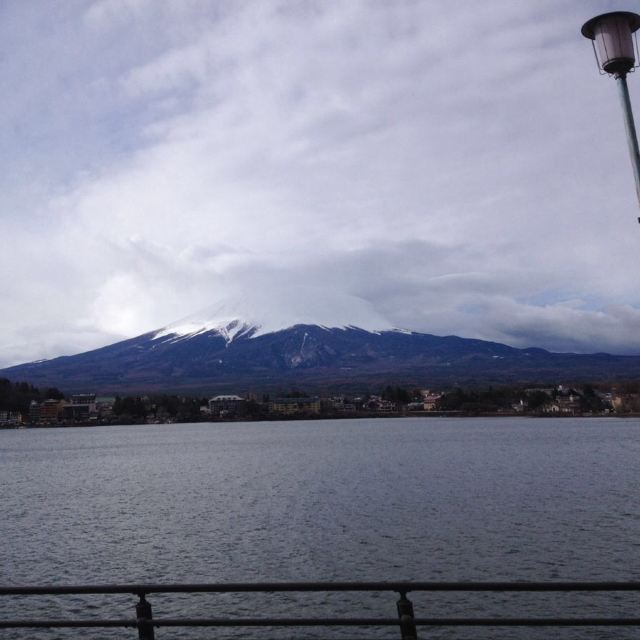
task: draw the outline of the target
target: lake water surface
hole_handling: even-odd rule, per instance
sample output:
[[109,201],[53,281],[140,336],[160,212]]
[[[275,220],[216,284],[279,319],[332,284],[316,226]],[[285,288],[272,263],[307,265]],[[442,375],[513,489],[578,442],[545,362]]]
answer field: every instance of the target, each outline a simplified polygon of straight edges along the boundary
[[[420,418],[360,420],[166,425],[0,431],[0,483],[3,501],[0,528],[1,583],[6,585],[159,582],[218,582],[326,580],[640,580],[640,420],[611,419],[471,419]],[[153,597],[155,615],[307,615],[324,614],[394,616],[394,597],[370,595],[360,599],[339,595],[309,597],[305,610],[295,609],[290,596]],[[417,615],[618,615],[638,615],[640,605],[623,596],[422,596],[413,596]],[[21,597],[0,603],[0,617],[132,615],[133,597],[110,598],[40,598],[32,610]],[[466,629],[424,632],[423,637],[462,638],[544,637],[637,638],[640,632],[607,630],[489,631]],[[239,637],[231,632],[158,630],[156,638]],[[3,632],[2,638],[88,637],[79,632]],[[98,633],[90,637],[137,637],[135,630]],[[349,637],[372,637],[372,633],[351,631]],[[398,631],[389,628],[385,636],[395,638]],[[242,637],[266,637],[255,631]],[[89,599],[96,609],[83,610]]]

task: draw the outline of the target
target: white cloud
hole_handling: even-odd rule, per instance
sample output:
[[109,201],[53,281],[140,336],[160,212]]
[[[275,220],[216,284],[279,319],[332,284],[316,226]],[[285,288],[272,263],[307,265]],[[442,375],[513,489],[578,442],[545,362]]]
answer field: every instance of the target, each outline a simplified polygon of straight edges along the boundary
[[112,27],[116,24],[128,21],[134,18],[142,18],[156,3],[151,0],[98,0],[95,2],[91,3],[84,15],[84,19],[90,26],[103,29]]
[[106,0],[66,4],[47,30],[36,12],[16,3],[8,11],[24,42],[2,64],[2,74],[16,89],[2,107],[6,170],[0,179],[6,197],[0,228],[7,245],[0,258],[5,279],[0,364],[73,352],[160,327],[224,297],[280,291],[284,283],[327,301],[357,298],[395,326],[560,349],[638,351],[640,297],[635,280],[639,265],[637,211],[614,82],[596,75],[589,45],[578,33],[582,21],[611,7],[607,2],[474,3],[373,3],[228,2]]

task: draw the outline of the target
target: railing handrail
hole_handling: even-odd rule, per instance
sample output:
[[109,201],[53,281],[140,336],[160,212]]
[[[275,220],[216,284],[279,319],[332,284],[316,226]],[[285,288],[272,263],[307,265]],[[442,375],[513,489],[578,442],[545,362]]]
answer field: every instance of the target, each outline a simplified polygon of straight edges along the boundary
[[[415,617],[412,603],[407,598],[407,594],[413,592],[509,592],[532,593],[557,592],[640,592],[640,581],[569,582],[565,581],[539,582],[457,582],[393,581],[369,582],[305,582],[134,584],[0,586],[0,596],[15,596],[105,594],[132,594],[138,597],[135,618],[111,619],[40,619],[0,620],[0,629],[13,628],[96,628],[137,627],[139,640],[154,640],[154,628],[171,627],[382,627],[399,626],[402,640],[417,640],[417,626],[435,627],[508,627],[519,626],[542,627],[563,627],[640,626],[640,617],[540,617],[536,618],[516,617],[441,617],[423,618]],[[398,592],[397,618],[377,618],[361,617],[339,618],[330,617],[316,618],[255,617],[251,618],[154,618],[146,595],[165,593],[194,593],[375,592]]]
[[640,591],[640,581],[595,581],[587,582],[553,581],[516,582],[500,581],[481,582],[391,581],[347,582],[275,582],[253,583],[186,583],[164,584],[150,583],[40,586],[30,585],[0,586],[0,596],[9,595],[44,595],[121,594],[184,593],[308,592],[385,591],[404,593],[423,591],[462,592],[579,592],[610,591]]

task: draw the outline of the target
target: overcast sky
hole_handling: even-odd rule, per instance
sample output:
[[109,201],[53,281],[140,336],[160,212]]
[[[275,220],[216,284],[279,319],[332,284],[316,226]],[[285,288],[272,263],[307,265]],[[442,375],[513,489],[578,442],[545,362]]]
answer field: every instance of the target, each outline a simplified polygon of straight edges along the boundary
[[[181,0],[4,0],[0,5],[0,68],[3,90],[0,105],[1,272],[0,365],[79,352],[155,329],[226,299],[260,305],[265,316],[287,317],[289,300],[307,300],[328,320],[360,322],[369,311],[374,322],[443,335],[451,334],[563,351],[640,353],[640,224],[615,81],[597,72],[590,44],[579,34],[580,25],[593,15],[618,8],[640,12],[640,3],[586,0],[422,0],[251,1]],[[628,80],[640,116],[640,75]]]

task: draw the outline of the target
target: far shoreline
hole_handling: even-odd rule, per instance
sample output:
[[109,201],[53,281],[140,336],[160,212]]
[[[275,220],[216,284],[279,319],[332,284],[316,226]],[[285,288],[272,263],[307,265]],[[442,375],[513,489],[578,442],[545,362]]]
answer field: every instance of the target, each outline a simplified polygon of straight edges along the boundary
[[71,429],[84,428],[134,426],[190,425],[197,424],[208,425],[264,423],[281,422],[301,422],[369,420],[389,419],[422,418],[434,419],[443,418],[473,419],[484,418],[495,418],[499,419],[512,418],[535,420],[560,419],[640,419],[640,413],[611,414],[581,414],[577,415],[561,414],[542,414],[538,415],[514,413],[482,413],[446,412],[417,412],[413,414],[392,414],[360,415],[324,416],[317,415],[311,416],[284,416],[255,419],[242,419],[244,418],[175,422],[177,421],[157,422],[125,422],[70,424],[41,425],[31,424],[3,427],[0,431],[23,430]]

